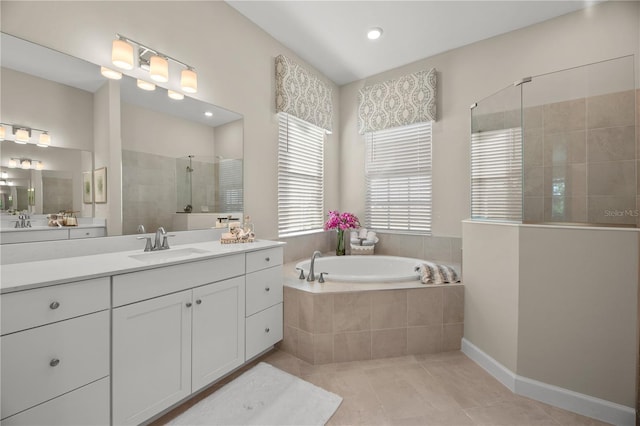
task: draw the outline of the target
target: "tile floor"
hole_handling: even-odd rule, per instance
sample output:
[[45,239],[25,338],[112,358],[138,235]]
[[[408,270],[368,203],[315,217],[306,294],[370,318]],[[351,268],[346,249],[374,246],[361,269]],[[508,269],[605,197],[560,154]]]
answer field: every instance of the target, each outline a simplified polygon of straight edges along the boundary
[[383,359],[319,365],[312,365],[284,352],[275,350],[265,355],[248,366],[230,376],[190,401],[178,407],[152,423],[153,426],[162,425],[243,372],[259,361],[265,362],[344,397],[341,405],[327,425],[494,425],[517,426],[542,425],[605,425],[605,423],[553,407],[512,393],[472,361],[459,351],[427,355],[416,355]]

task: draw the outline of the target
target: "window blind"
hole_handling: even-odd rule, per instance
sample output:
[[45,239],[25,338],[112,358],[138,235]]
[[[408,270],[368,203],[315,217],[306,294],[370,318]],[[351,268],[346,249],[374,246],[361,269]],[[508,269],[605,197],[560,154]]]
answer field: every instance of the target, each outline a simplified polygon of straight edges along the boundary
[[366,180],[366,219],[367,227],[378,230],[389,230],[428,234],[431,232],[432,209],[432,170],[431,123],[427,122],[367,133],[366,138],[365,176]]
[[238,212],[244,210],[243,205],[243,161],[238,159],[223,159],[219,162],[218,169],[219,176],[218,207],[219,211],[223,213]]
[[279,236],[288,236],[313,230],[322,229],[324,222],[324,130],[316,126],[288,114],[280,113],[279,118],[278,182],[278,230]]
[[522,133],[521,128],[506,129],[476,133],[472,134],[471,143],[471,169],[472,219],[488,219],[520,222],[522,218]]

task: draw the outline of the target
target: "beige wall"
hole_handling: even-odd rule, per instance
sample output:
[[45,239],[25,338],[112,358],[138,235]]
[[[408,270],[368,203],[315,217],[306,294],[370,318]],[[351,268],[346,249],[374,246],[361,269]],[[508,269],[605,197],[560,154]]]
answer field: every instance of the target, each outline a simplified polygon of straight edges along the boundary
[[[149,45],[194,66],[198,70],[199,88],[196,98],[244,114],[245,170],[245,211],[253,217],[258,238],[277,238],[277,118],[275,114],[274,79],[274,57],[284,53],[304,65],[303,61],[225,3],[220,1],[72,2],[32,2],[2,1],[2,31],[101,65],[109,65],[111,42],[117,32]],[[339,158],[338,142],[339,132],[328,135],[325,147],[325,209],[338,208]],[[333,128],[337,129],[340,112],[338,102],[339,91],[336,86],[327,81],[334,87],[334,117]]]
[[341,87],[340,107],[341,111],[340,129],[341,141],[341,180],[343,184],[340,201],[341,208],[363,216],[365,190],[363,172],[364,140],[356,130],[357,94],[361,87],[420,70],[435,67],[438,72],[438,119],[433,128],[433,235],[459,237],[461,233],[460,221],[469,216],[469,163],[470,105],[526,76],[536,75],[603,60],[632,54],[639,55],[639,28],[640,2],[621,2],[609,1],[584,10],[418,61]]
[[214,131],[215,139],[215,155],[225,158],[239,159],[243,158],[243,120],[242,119],[216,127]]
[[614,229],[570,229],[524,226],[520,230],[520,255],[518,343],[517,375],[631,407],[635,407],[635,378],[637,351],[638,240],[640,233],[632,230]]

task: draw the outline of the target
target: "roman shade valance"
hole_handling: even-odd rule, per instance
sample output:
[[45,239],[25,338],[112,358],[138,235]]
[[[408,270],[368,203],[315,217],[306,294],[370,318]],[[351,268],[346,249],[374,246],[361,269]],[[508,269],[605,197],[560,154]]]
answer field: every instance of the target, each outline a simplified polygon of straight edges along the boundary
[[359,91],[358,128],[360,134],[396,127],[436,120],[436,69],[431,69],[410,74],[395,80],[391,80],[365,87]]
[[332,88],[303,67],[283,55],[275,57],[276,97],[276,112],[284,112],[306,121],[331,133],[332,129]]

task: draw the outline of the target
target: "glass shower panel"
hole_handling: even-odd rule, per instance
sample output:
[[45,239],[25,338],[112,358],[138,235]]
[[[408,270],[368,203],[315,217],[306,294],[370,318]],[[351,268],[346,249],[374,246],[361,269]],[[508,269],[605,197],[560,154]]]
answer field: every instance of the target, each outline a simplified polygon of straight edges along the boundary
[[478,102],[471,110],[471,219],[522,222],[522,96],[521,85],[512,85]]
[[531,223],[564,223],[633,226],[638,224],[638,189],[637,168],[638,160],[636,136],[635,87],[633,57],[623,57],[539,76],[523,86],[523,130],[524,134],[523,161],[524,188],[523,195],[523,221]]

